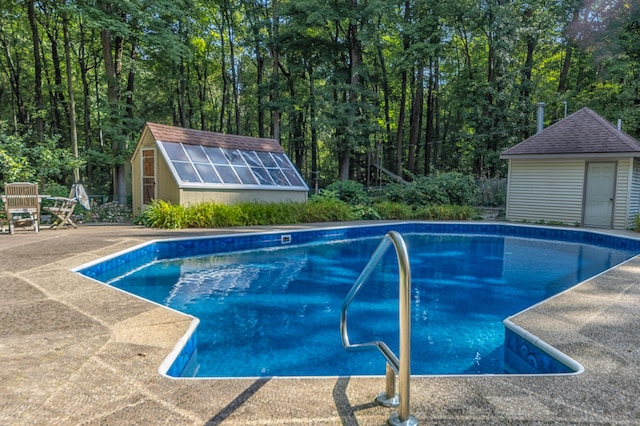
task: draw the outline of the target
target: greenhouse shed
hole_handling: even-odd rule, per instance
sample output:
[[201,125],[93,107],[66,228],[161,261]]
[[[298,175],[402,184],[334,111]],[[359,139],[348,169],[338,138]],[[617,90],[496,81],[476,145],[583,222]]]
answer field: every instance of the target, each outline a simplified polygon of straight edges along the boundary
[[227,204],[246,201],[271,202],[285,201],[306,202],[309,188],[276,140],[208,132],[146,122],[131,159],[132,175],[132,202],[134,215],[139,215],[151,201],[156,199],[183,205],[211,201]]
[[543,222],[592,227],[623,229],[629,228],[640,211],[640,142],[621,130],[620,124],[616,127],[589,108],[583,108],[543,130],[539,112],[538,117],[538,133],[501,153],[501,158],[510,160],[507,191],[506,219],[513,221]]

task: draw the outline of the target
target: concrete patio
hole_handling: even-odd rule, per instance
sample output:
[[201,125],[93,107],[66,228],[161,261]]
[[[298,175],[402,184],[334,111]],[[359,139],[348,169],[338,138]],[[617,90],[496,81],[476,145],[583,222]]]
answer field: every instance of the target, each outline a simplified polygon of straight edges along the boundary
[[[384,387],[384,378],[354,378],[350,377],[244,380],[172,380],[158,374],[158,367],[190,325],[190,318],[69,272],[74,267],[152,239],[262,230],[267,228],[173,231],[155,230],[129,225],[82,225],[77,229],[25,231],[0,236],[0,425],[48,424],[55,425],[163,425],[384,425],[393,409],[378,406],[372,400]],[[581,363],[586,372],[575,376],[525,376],[413,377],[411,384],[411,413],[423,424],[572,424],[633,425],[640,423],[640,259],[636,258],[518,316],[516,323]]]

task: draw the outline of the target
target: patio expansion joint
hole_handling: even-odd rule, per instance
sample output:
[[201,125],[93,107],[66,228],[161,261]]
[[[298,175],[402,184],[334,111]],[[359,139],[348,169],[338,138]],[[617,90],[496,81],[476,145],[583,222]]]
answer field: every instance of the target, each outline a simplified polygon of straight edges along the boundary
[[[96,354],[86,361],[95,362],[116,375],[128,385],[133,387],[129,395],[132,396],[137,393],[162,406],[168,410],[188,419],[195,424],[203,420],[191,412],[180,408],[175,405],[170,403],[150,390],[142,383],[129,377],[117,368],[107,362]],[[119,404],[109,412],[95,416],[92,420],[97,420],[104,418],[125,408],[140,404],[143,401],[138,401],[138,404]]]
[[[14,275],[40,291],[45,296],[39,300],[43,301],[50,300],[59,303],[72,310],[94,321],[103,327],[110,328],[112,324],[97,316],[85,311],[76,305],[66,300],[64,296],[68,295],[69,293],[61,295],[52,294],[49,290],[39,285],[29,278],[29,271],[25,271],[14,274]],[[89,293],[93,290],[88,287],[85,291],[75,292],[71,294],[84,294]],[[26,303],[31,303],[34,301],[24,302]]]

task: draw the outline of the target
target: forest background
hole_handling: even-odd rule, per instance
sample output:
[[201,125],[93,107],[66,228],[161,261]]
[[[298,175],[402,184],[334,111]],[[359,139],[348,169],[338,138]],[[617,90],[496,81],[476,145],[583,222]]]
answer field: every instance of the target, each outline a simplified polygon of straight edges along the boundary
[[640,2],[631,0],[101,0],[0,0],[0,181],[38,181],[41,185],[83,182],[92,194],[109,194],[116,202],[127,203],[127,164],[145,121],[212,131],[278,139],[310,185],[321,188],[334,181],[352,179],[369,186],[380,184],[380,168],[407,179],[450,171],[481,178],[505,177],[507,164],[498,158],[501,151],[535,133],[535,103],[545,101],[547,125],[586,105],[613,122],[622,118],[623,129],[636,138],[640,137]]

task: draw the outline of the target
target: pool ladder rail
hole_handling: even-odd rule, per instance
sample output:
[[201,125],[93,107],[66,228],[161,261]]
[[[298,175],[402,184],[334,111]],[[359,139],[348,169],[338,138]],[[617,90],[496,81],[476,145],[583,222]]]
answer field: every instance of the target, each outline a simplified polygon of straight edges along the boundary
[[[409,260],[405,243],[401,235],[395,231],[390,231],[385,236],[376,249],[367,264],[342,303],[340,326],[342,342],[346,350],[359,350],[377,348],[387,360],[386,367],[386,390],[378,395],[377,401],[386,406],[398,406],[398,412],[391,415],[388,421],[390,425],[413,426],[418,424],[417,419],[410,414],[410,314],[411,278]],[[376,341],[352,344],[349,340],[347,325],[347,309],[359,291],[371,275],[375,267],[387,252],[391,245],[394,245],[399,268],[399,306],[400,360],[384,342]],[[395,392],[395,374],[398,374],[399,394]]]

